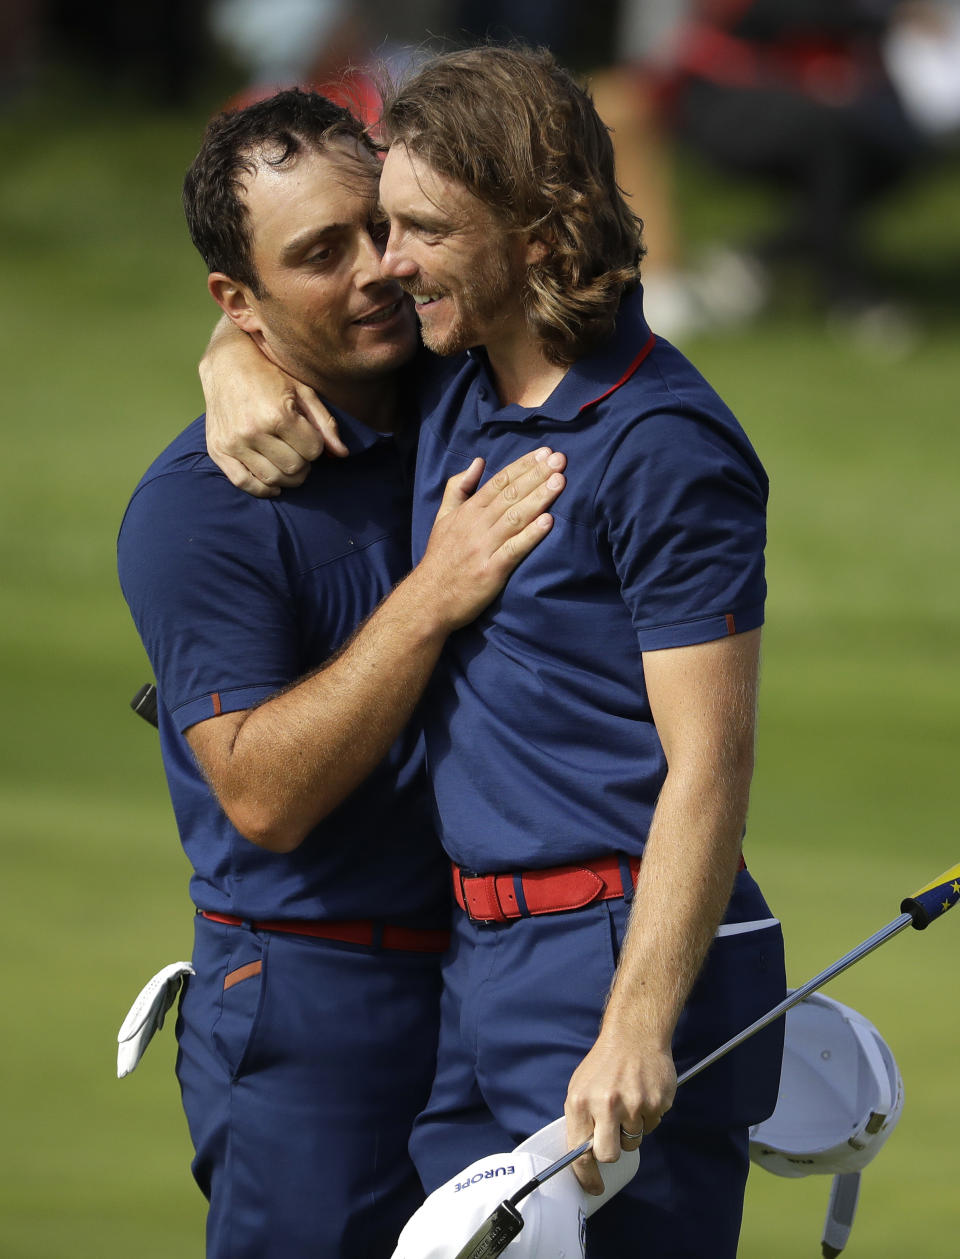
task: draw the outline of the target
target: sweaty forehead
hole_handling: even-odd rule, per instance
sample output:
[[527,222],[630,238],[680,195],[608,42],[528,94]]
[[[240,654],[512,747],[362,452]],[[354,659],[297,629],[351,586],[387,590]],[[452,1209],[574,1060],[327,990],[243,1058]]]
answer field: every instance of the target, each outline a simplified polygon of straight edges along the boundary
[[256,180],[268,180],[300,172],[307,168],[322,169],[329,178],[339,184],[348,186],[359,195],[368,196],[375,195],[380,168],[380,163],[376,156],[351,137],[334,137],[322,144],[301,141],[301,150],[285,157],[285,146],[275,141],[265,141],[251,148],[245,156],[253,169],[242,179],[247,188]]

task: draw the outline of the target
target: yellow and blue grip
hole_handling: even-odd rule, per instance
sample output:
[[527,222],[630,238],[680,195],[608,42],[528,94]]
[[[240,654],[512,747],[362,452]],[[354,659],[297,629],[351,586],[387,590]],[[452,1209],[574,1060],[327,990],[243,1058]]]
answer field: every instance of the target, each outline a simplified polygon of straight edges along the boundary
[[917,929],[924,929],[934,920],[943,914],[960,900],[960,862],[906,899],[901,902],[901,912],[909,913],[913,920],[912,925]]

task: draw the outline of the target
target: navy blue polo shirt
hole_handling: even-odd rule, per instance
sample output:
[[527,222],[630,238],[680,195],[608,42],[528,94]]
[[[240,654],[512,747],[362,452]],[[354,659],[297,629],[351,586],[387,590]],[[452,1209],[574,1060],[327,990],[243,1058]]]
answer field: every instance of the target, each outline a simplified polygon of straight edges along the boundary
[[320,460],[303,486],[270,500],[255,499],[233,487],[206,454],[203,417],[186,429],[150,467],[135,491],[120,529],[118,553],[121,584],[159,684],[161,750],[182,842],[194,869],[190,892],[198,908],[254,918],[378,919],[422,926],[447,925],[449,870],[435,836],[425,777],[422,734],[413,729],[398,740],[381,766],[289,854],[274,854],[244,839],[229,822],[202,777],[182,732],[197,721],[254,706],[326,661],[410,568],[411,451],[339,413],[340,430],[352,454],[347,460]]
[[573,365],[542,407],[500,406],[483,351],[452,360],[428,384],[418,458],[414,513],[414,559],[422,555],[445,480],[482,454],[490,475],[523,453],[546,443],[568,455],[567,486],[553,509],[554,528],[512,576],[500,598],[474,623],[452,637],[430,690],[426,719],[428,759],[445,848],[458,863],[481,872],[542,868],[616,852],[641,854],[666,767],[645,689],[642,653],[704,642],[759,626],[763,620],[766,475],[742,428],[712,388],[675,348],[652,335],[644,320],[640,290],[623,300],[613,340]]

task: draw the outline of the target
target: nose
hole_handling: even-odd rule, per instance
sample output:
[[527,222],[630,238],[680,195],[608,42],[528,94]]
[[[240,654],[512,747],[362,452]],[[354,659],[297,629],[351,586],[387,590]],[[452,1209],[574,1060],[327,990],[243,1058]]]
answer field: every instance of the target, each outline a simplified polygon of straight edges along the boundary
[[381,260],[381,271],[386,276],[399,279],[409,278],[417,274],[417,266],[405,250],[402,234],[396,227],[392,225]]
[[368,285],[382,283],[384,279],[380,249],[369,233],[362,233],[356,260],[356,281],[359,287],[364,287]]

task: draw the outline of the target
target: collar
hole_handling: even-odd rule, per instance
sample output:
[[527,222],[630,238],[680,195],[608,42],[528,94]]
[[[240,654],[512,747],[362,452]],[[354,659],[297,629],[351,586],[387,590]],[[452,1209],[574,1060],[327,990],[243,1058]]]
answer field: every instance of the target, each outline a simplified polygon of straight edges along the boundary
[[351,455],[363,452],[371,448],[379,442],[393,440],[393,434],[383,433],[376,431],[333,404],[328,399],[322,398],[324,404],[336,421],[341,436]]
[[613,394],[633,375],[652,350],[656,339],[643,317],[642,288],[638,285],[637,289],[623,298],[617,314],[614,334],[608,342],[573,364],[548,398],[537,407],[528,408],[514,404],[500,408],[485,352],[476,349],[468,352],[477,366],[477,410],[481,422],[514,423],[543,418],[558,422],[572,422],[585,410]]
[[392,442],[403,452],[409,452],[416,447],[420,420],[419,381],[425,364],[433,359],[421,346],[412,360],[399,369],[395,379],[397,428],[391,433],[381,433],[365,424],[321,395],[324,404],[337,421],[341,437],[351,454],[363,453],[379,443]]

